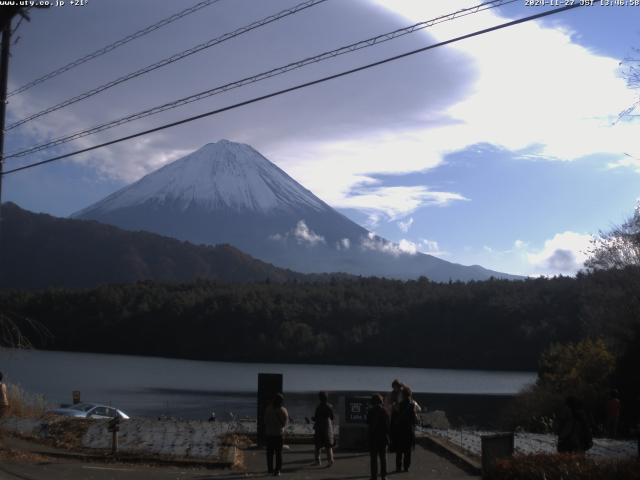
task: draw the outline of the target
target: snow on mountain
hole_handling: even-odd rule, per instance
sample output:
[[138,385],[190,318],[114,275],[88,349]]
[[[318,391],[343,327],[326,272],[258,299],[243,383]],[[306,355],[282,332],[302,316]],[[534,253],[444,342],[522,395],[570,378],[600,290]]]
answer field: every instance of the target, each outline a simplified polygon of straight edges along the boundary
[[176,204],[185,209],[194,204],[207,209],[229,209],[237,211],[252,211],[265,213],[275,210],[286,210],[303,205],[319,211],[331,208],[299,184],[249,145],[222,140],[216,143],[211,143],[185,157],[163,167],[90,207],[73,215],[81,218],[89,210],[98,211],[104,213],[126,207],[138,205],[151,201]]
[[404,248],[374,235],[329,206],[248,145],[223,140],[207,145],[187,156],[161,168],[72,216],[77,218],[95,220],[130,230],[145,230],[197,244],[230,244],[259,259],[304,273],[343,272],[359,275],[373,275],[400,278],[416,278],[423,275],[437,281],[481,279],[510,276],[475,266],[467,267]]

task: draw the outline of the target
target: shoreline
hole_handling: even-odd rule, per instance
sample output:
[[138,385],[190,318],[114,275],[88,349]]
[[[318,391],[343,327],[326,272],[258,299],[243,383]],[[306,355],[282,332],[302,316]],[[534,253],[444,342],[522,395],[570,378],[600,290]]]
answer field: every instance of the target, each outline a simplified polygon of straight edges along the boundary
[[372,368],[416,370],[467,372],[481,372],[515,374],[527,375],[536,373],[535,369],[530,370],[501,368],[476,368],[472,365],[465,367],[427,366],[422,366],[399,364],[394,365],[373,363],[335,363],[320,361],[307,361],[289,362],[261,360],[257,359],[253,360],[239,359],[235,360],[225,359],[221,360],[183,357],[173,357],[161,355],[114,352],[98,352],[79,350],[63,350],[40,348],[34,348],[29,350],[0,347],[0,351],[12,352],[18,355],[24,352],[44,352],[56,354],[72,354],[111,357],[125,357],[133,359],[153,359],[171,361],[202,363],[222,365],[263,365],[276,368],[293,366],[308,367],[319,367],[342,368],[348,367],[359,368]]

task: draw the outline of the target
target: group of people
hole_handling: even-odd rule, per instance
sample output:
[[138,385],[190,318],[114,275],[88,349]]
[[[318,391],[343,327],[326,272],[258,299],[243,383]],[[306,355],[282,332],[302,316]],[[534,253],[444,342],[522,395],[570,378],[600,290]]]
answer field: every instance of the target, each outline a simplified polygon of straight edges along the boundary
[[[282,456],[284,432],[289,420],[288,410],[284,406],[284,396],[279,393],[273,399],[270,404],[266,407],[264,415],[264,429],[267,457],[267,471],[274,476],[279,476],[282,468]],[[315,465],[321,465],[321,450],[325,448],[328,466],[332,466],[334,462],[333,449],[335,444],[333,423],[334,419],[333,407],[328,401],[328,396],[326,392],[318,392],[319,402],[312,419],[314,423],[314,448]]]
[[415,428],[418,423],[418,415],[421,410],[420,406],[413,398],[411,388],[396,379],[392,383],[392,390],[384,400],[380,394],[373,395],[371,399],[371,405],[368,411],[367,418],[369,441],[370,465],[370,473],[371,479],[376,479],[379,473],[382,479],[386,478],[387,472],[386,454],[388,450],[395,453],[395,472],[407,472],[411,465],[412,450],[415,446]]
[[[394,379],[392,383],[392,390],[384,399],[379,393],[372,396],[366,418],[367,422],[370,460],[371,478],[376,479],[379,473],[382,479],[386,478],[387,472],[386,454],[388,450],[395,453],[396,472],[408,471],[411,465],[412,450],[415,446],[415,428],[418,422],[418,414],[422,409],[413,398],[411,388]],[[264,429],[267,459],[267,470],[272,475],[279,476],[282,469],[282,454],[285,429],[289,421],[289,414],[284,405],[284,398],[282,394],[277,394],[266,408],[264,414]],[[328,468],[334,464],[333,449],[335,445],[334,432],[334,411],[325,391],[318,394],[319,401],[312,419],[314,423],[314,465],[321,465],[321,452],[325,449]]]

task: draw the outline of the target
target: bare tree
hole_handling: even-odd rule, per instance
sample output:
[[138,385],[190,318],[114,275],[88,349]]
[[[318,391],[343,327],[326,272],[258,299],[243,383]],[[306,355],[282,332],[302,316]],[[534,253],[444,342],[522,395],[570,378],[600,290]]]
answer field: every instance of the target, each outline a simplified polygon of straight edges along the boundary
[[620,113],[618,117],[618,121],[624,118],[636,117],[640,116],[640,114],[633,113],[640,109],[640,48],[633,47],[632,50],[632,56],[625,58],[620,64],[622,76],[627,82],[629,88],[638,92],[638,97],[636,101]]
[[609,232],[600,232],[598,236],[594,239],[592,247],[590,251],[591,256],[585,263],[586,267],[591,270],[607,269],[614,268],[620,269],[631,266],[640,267],[640,203],[638,203],[632,216],[620,225],[613,227]]

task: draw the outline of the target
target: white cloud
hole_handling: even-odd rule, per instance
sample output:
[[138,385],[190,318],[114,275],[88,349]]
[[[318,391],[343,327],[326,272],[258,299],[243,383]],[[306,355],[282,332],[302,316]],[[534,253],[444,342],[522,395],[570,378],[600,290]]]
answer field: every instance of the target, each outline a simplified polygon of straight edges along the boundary
[[409,240],[405,239],[401,239],[398,245],[398,249],[399,248],[401,252],[406,253],[413,255],[417,253],[418,251],[418,246],[413,242]]
[[624,167],[634,169],[638,173],[640,173],[640,157],[631,155],[625,153],[623,158],[609,163],[608,166],[610,168],[619,168]]
[[421,239],[419,244],[421,252],[436,256],[448,256],[450,252],[447,252],[441,249],[437,241],[433,240],[425,239]]
[[557,234],[552,238],[545,241],[544,246],[540,251],[531,251],[527,253],[527,258],[530,264],[537,272],[548,275],[560,274],[569,275],[573,275],[579,270],[583,268],[584,264],[588,257],[588,250],[591,244],[592,236],[587,234],[583,234],[570,231],[567,231]]
[[[640,165],[621,152],[640,152],[637,122],[621,122],[611,125],[618,112],[637,100],[618,74],[618,59],[601,56],[575,43],[572,32],[557,26],[544,28],[539,22],[529,22],[420,54],[396,63],[295,95],[286,96],[148,137],[76,157],[72,161],[93,164],[101,174],[129,181],[221,137],[250,143],[333,207],[356,208],[369,215],[372,227],[384,216],[397,221],[424,206],[446,206],[466,199],[464,192],[437,191],[428,185],[388,187],[375,176],[422,172],[441,165],[446,155],[484,142],[540,159],[572,160],[601,151],[615,157],[610,165],[640,170]],[[311,33],[292,43],[288,35],[270,36],[267,28],[250,38],[254,57],[229,54],[228,48],[207,52],[207,61],[190,64],[199,74],[184,77],[181,64],[150,89],[134,82],[113,102],[84,102],[33,122],[23,135],[30,137],[27,145],[74,131],[211,86],[221,71],[227,81],[270,68],[287,52],[291,60],[340,44],[359,38],[475,5],[471,0],[428,2],[421,0],[377,0],[373,2],[345,2],[351,6],[325,7],[291,25]],[[132,52],[124,61],[106,63],[103,70],[87,68],[86,75],[70,76],[61,88],[48,87],[12,97],[9,112],[15,120],[68,96],[68,90],[77,91],[129,70],[128,63],[139,64],[139,56]],[[266,83],[200,104],[130,124],[68,145],[70,149],[81,148],[200,112],[211,106],[223,106],[289,82],[289,75],[284,83]],[[405,38],[412,46],[425,45],[506,21],[495,9],[435,26]],[[42,41],[49,37],[61,38],[72,30],[60,22],[50,22],[52,32],[40,30],[22,41],[19,48],[32,48],[14,60],[38,58],[43,62],[51,60],[46,54],[40,58]],[[365,60],[387,55],[385,48],[404,50],[403,41],[361,51],[357,57],[344,56],[333,66],[320,65],[303,78],[318,78],[333,68],[352,66],[355,59]],[[350,29],[334,28],[331,35],[313,35],[315,26],[348,24]],[[186,48],[201,30],[195,28],[171,42],[182,42]],[[246,12],[237,6],[228,12],[241,20]],[[202,24],[222,22],[225,16],[201,19]],[[153,43],[159,58],[169,46]],[[27,81],[33,72],[24,70],[19,82]],[[22,70],[41,62],[23,61]],[[159,8],[171,10],[170,2],[159,2]],[[244,52],[241,39],[236,47],[232,52]],[[291,136],[292,126],[296,126],[296,141]]]
[[[448,205],[451,201],[464,199],[463,194],[440,192],[449,202],[434,202],[427,186],[409,187],[399,190],[378,185],[372,175],[420,172],[439,166],[447,154],[485,143],[519,153],[525,158],[571,161],[599,152],[620,159],[616,165],[640,169],[638,162],[624,156],[623,152],[640,152],[640,137],[637,133],[638,124],[631,122],[612,124],[620,111],[636,99],[619,74],[618,59],[602,56],[574,42],[573,33],[559,26],[549,27],[537,22],[528,22],[445,47],[453,62],[464,61],[473,67],[473,86],[466,91],[463,99],[436,112],[424,105],[423,126],[417,122],[400,131],[379,129],[345,139],[325,139],[317,143],[307,142],[305,158],[296,155],[294,160],[286,147],[272,150],[293,176],[332,205],[379,211],[393,219],[409,214],[424,205]],[[420,0],[377,0],[381,5],[413,22],[427,19],[472,5],[469,1],[427,2]],[[510,20],[499,15],[496,9],[455,21],[443,23],[422,33],[426,44],[458,35]],[[524,54],[517,45],[536,45]],[[369,193],[362,192],[362,184],[371,188]],[[340,179],[335,178],[334,171],[341,171]]]
[[339,250],[349,250],[351,245],[350,239],[348,238],[344,238],[336,242],[336,248]]
[[[414,212],[424,205],[446,206],[455,201],[469,200],[462,195],[454,192],[430,191],[427,187],[419,186],[396,186],[392,187],[383,187],[369,188],[348,195],[334,202],[332,206],[344,208],[354,208],[366,211],[382,212],[390,221]],[[409,223],[404,231],[408,231]]]
[[519,239],[516,239],[514,243],[514,248],[518,250],[526,248],[528,245],[529,244]]
[[405,221],[401,221],[397,222],[398,227],[402,232],[407,233],[411,227],[413,225],[414,221],[413,217],[411,217]]
[[461,193],[435,190],[423,185],[401,186],[384,186],[381,181],[371,176],[367,172],[379,174],[392,174],[422,170],[439,165],[440,155],[429,155],[436,145],[441,146],[443,152],[450,152],[446,144],[450,139],[439,137],[440,132],[434,132],[422,138],[400,134],[371,135],[365,138],[353,138],[346,141],[309,143],[296,146],[290,143],[274,150],[267,157],[273,159],[294,178],[332,206],[340,208],[354,208],[365,212],[377,222],[369,222],[376,227],[381,215],[390,220],[406,217],[422,206],[447,206],[454,202],[470,200]]
[[[311,246],[314,246],[321,243],[326,243],[325,238],[322,236],[317,234],[309,228],[304,220],[300,220],[292,230],[282,234],[277,233],[269,236],[268,239],[275,241],[285,241],[292,236],[299,244],[307,244]],[[349,239],[342,239],[345,240]]]
[[[448,109],[446,113],[461,122],[445,128],[457,134],[458,140],[451,144],[452,148],[459,149],[479,141],[484,141],[515,151],[535,145],[541,146],[537,156],[560,160],[572,160],[595,153],[609,153],[620,154],[624,151],[637,151],[640,141],[640,137],[632,132],[638,127],[627,121],[611,126],[619,112],[636,99],[619,74],[619,59],[598,55],[573,41],[573,33],[560,26],[547,27],[538,22],[528,22],[519,25],[476,37],[472,40],[455,43],[452,48],[469,56],[476,66],[477,76],[474,87],[465,99]],[[435,15],[470,6],[469,1],[425,2],[417,0],[378,0],[386,7],[412,20],[429,18]],[[463,21],[446,22],[428,31],[440,41],[471,31],[508,21],[495,10],[490,10],[466,17]],[[516,49],[515,45],[536,45],[524,54]],[[598,85],[599,94],[595,95],[591,86]]]
[[382,219],[382,217],[380,213],[370,211],[367,217],[365,224],[371,228],[376,228],[380,223]]
[[373,250],[392,255],[396,257],[403,254],[415,255],[418,251],[418,246],[413,242],[402,238],[397,244],[386,240],[371,233],[367,237],[362,239],[361,247],[366,250]]
[[314,246],[320,243],[325,243],[325,238],[317,234],[310,229],[306,224],[304,220],[300,220],[293,231],[293,236],[297,239],[299,243],[307,243]]
[[556,234],[537,245],[521,239],[516,239],[511,248],[498,248],[486,245],[476,249],[472,248],[464,248],[462,252],[457,252],[459,261],[464,264],[479,264],[494,270],[527,276],[574,275],[584,267],[584,263],[588,257],[588,251],[591,246],[592,235],[567,230]]

